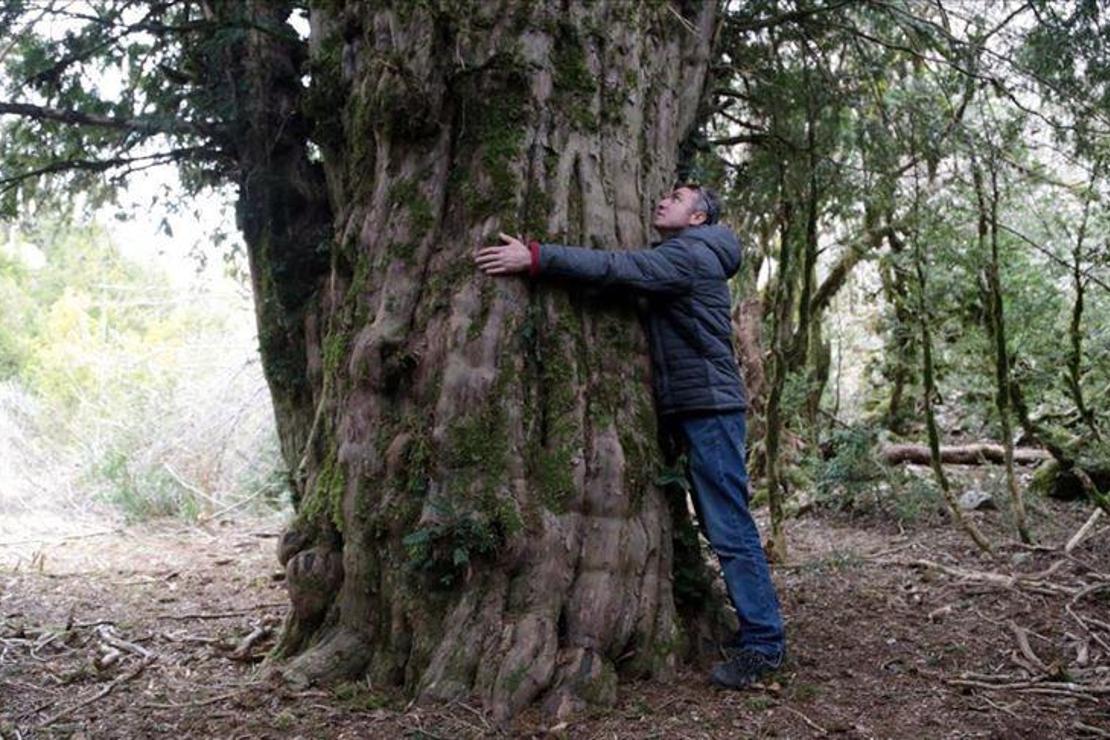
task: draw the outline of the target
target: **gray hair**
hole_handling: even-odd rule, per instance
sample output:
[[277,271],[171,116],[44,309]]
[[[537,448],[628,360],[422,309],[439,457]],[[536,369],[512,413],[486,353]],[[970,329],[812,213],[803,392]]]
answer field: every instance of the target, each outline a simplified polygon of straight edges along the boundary
[[684,183],[681,187],[692,190],[697,195],[696,210],[706,213],[705,224],[713,224],[717,223],[720,217],[721,209],[720,200],[717,194],[712,190],[695,183]]

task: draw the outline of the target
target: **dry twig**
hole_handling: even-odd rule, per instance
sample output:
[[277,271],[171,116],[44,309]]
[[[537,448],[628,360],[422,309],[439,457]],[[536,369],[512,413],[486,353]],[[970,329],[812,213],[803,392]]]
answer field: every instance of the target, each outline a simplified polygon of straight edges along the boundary
[[[943,573],[967,581],[992,585],[1007,589],[1019,589],[1047,595],[1066,595],[1075,597],[1079,593],[1084,593],[1077,589],[1048,581],[1020,575],[1008,575],[987,571],[979,571],[944,565],[933,561],[921,559],[909,561],[895,559],[881,562],[914,568],[923,568]],[[1110,584],[1097,584],[1099,588]]]
[[1064,548],[1064,553],[1071,553],[1091,531],[1103,513],[1102,508],[1095,508],[1090,516],[1086,521],[1067,542]]
[[114,634],[114,630],[111,626],[103,625],[97,628],[97,633],[100,640],[109,646],[118,650],[132,653],[146,659],[150,659],[154,657],[153,653],[139,645],[122,639]]
[[242,616],[263,609],[285,607],[289,604],[285,602],[279,603],[270,603],[260,604],[244,609],[231,611],[208,613],[165,614],[154,616],[158,619],[173,621],[201,620],[222,619]]
[[257,626],[240,642],[229,656],[232,660],[243,661],[247,661],[251,659],[251,650],[254,645],[272,633],[272,627],[268,625],[263,624]]
[[149,665],[154,662],[154,657],[143,660],[132,670],[115,678],[101,689],[88,697],[72,705],[53,714],[39,725],[40,729],[50,725],[80,709],[97,701],[111,693],[118,685],[136,678]]
[[787,710],[801,719],[812,729],[813,729],[822,735],[827,735],[828,731],[812,720],[802,712],[786,705],[781,705],[782,708]]
[[1073,729],[1098,737],[1110,738],[1110,731],[1101,728],[1086,724],[1077,720],[1072,723]]
[[1028,635],[1025,629],[1019,626],[1015,622],[1011,621],[1007,624],[1014,635],[1022,654],[1037,671],[1035,672],[1048,673],[1049,669],[1046,665],[1032,649],[1028,639]]
[[1110,582],[1102,582],[1089,585],[1075,592],[1068,605],[1073,605],[1086,596],[1101,590],[1110,588]]

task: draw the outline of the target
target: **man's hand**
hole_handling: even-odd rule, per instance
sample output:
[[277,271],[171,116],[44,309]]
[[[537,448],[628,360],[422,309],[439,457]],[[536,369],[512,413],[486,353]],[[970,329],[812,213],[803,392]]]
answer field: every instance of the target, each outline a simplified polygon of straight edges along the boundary
[[499,233],[503,245],[487,246],[480,248],[476,256],[476,262],[479,268],[489,275],[505,275],[517,273],[529,270],[531,263],[531,251],[521,240],[505,233]]

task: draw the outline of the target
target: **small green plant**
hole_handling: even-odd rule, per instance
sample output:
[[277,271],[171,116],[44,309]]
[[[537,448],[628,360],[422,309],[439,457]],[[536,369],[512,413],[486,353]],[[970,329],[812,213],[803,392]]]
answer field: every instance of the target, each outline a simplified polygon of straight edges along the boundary
[[443,520],[431,523],[408,534],[402,540],[409,557],[408,566],[412,572],[425,575],[432,587],[448,589],[464,577],[472,561],[479,558],[492,556],[501,549],[510,534],[499,520],[491,520],[477,513],[448,511]]
[[100,499],[121,511],[128,522],[141,521],[161,517],[174,517],[190,521],[195,520],[200,512],[200,506],[195,494],[180,485],[165,468],[145,466],[131,459],[126,451],[118,448],[108,451],[101,463],[94,469],[92,477],[100,484]]
[[841,510],[856,510],[869,499],[874,500],[878,485],[886,481],[886,471],[872,453],[876,440],[875,430],[864,427],[851,427],[834,433],[829,444],[835,451],[834,456],[828,460],[818,464],[816,479],[818,502]]
[[901,471],[891,476],[891,494],[889,498],[892,508],[892,512],[899,522],[906,523],[915,522],[938,510],[941,505],[942,497],[933,477],[921,477],[905,471]]
[[748,698],[745,702],[745,706],[749,709],[756,712],[763,712],[777,705],[777,701],[771,697],[763,695],[758,695]]
[[389,707],[391,703],[390,697],[372,690],[367,684],[357,681],[348,681],[337,684],[332,690],[334,698],[352,711],[372,711]]
[[800,569],[801,572],[809,572],[819,574],[839,571],[857,567],[863,564],[863,560],[856,552],[833,550],[824,556],[805,562]]
[[794,684],[792,688],[793,698],[802,701],[809,701],[816,698],[820,694],[821,690],[820,685],[813,683],[800,682]]
[[290,709],[284,709],[273,718],[273,725],[276,729],[286,731],[292,729],[295,724],[296,716]]

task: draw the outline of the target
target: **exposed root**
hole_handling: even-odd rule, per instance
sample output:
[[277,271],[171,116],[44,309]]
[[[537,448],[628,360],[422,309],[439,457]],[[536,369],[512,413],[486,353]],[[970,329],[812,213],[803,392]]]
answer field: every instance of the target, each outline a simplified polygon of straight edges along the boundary
[[559,651],[553,687],[543,702],[543,711],[555,720],[562,720],[579,713],[589,705],[610,706],[616,702],[617,676],[612,662],[588,648],[571,648]]
[[358,676],[365,670],[370,656],[370,647],[366,638],[352,629],[340,626],[333,629],[316,645],[296,657],[280,670],[281,677],[295,690],[303,690],[314,684],[325,684]]

